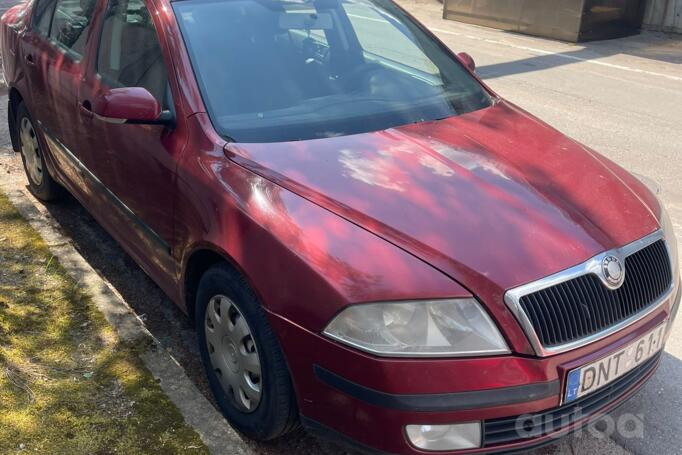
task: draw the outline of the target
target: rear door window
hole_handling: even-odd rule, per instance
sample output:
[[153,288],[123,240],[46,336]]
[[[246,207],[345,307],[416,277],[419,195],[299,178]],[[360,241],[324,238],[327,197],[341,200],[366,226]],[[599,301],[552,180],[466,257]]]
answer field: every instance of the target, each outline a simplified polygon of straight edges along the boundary
[[33,30],[37,33],[43,36],[48,36],[56,2],[53,0],[39,0],[35,6],[32,18]]
[[80,60],[84,55],[88,33],[90,28],[95,7],[96,7],[96,0],[82,0],[78,1],[70,0],[57,0],[56,8],[49,35],[76,60]]

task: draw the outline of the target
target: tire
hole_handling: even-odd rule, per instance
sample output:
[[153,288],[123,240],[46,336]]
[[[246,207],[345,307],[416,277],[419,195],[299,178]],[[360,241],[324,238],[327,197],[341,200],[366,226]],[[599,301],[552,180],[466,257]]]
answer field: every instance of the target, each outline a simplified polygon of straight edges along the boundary
[[24,168],[29,184],[29,189],[34,196],[41,200],[46,202],[58,200],[62,195],[63,188],[51,177],[45,158],[43,144],[39,136],[38,126],[35,124],[24,103],[22,101],[17,108],[15,127],[21,150],[21,155]]
[[[267,320],[265,312],[245,280],[225,263],[210,268],[202,277],[198,288],[196,306],[196,326],[200,353],[211,390],[222,413],[233,427],[251,439],[262,441],[272,440],[290,432],[299,426],[295,395],[286,363],[278,342]],[[254,353],[259,363],[259,368],[255,368]]]

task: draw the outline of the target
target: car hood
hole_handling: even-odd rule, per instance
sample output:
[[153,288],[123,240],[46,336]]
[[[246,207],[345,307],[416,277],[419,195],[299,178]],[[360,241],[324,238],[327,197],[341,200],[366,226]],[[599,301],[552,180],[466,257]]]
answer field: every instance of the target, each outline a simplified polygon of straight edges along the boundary
[[229,144],[225,151],[232,160],[359,225],[436,267],[476,294],[499,297],[504,291],[570,267],[606,250],[629,243],[656,230],[658,226],[652,202],[622,169],[512,105],[502,101],[486,109],[456,117],[363,134],[297,142],[260,144]]

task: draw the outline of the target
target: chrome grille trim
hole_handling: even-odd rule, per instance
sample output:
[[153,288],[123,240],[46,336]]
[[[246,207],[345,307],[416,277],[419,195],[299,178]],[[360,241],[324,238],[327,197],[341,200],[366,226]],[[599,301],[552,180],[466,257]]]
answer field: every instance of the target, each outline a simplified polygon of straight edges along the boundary
[[[640,311],[617,323],[605,329],[585,337],[564,344],[548,347],[544,346],[537,334],[529,317],[522,308],[520,301],[523,297],[579,277],[590,274],[596,275],[607,288],[612,288],[601,272],[602,262],[606,256],[615,256],[625,264],[625,258],[661,240],[665,241],[663,230],[658,230],[653,233],[641,239],[620,248],[601,253],[582,263],[570,268],[536,281],[507,291],[504,297],[505,303],[522,327],[537,355],[543,357],[554,355],[581,347],[604,338],[631,325],[657,309],[671,298],[676,283],[672,279],[670,286],[663,295],[654,302]],[[669,247],[666,242],[669,258],[671,256]],[[671,262],[670,266],[672,271],[673,264]]]

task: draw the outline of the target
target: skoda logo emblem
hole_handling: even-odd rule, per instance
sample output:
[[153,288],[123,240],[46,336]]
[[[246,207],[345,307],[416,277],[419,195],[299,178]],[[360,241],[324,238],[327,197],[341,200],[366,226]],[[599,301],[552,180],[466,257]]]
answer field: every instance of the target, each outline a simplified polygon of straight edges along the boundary
[[620,287],[623,283],[625,275],[625,271],[622,262],[616,257],[611,255],[604,258],[602,262],[602,272],[606,280],[611,286],[616,287]]

